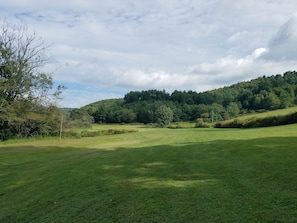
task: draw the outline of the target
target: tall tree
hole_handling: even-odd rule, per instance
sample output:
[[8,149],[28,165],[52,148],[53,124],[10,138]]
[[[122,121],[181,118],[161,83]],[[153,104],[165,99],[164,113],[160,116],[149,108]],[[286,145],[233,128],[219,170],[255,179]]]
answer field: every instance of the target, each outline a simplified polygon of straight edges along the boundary
[[[41,115],[44,114],[44,119],[48,115],[46,111],[53,104],[53,100],[57,99],[62,89],[60,85],[56,91],[53,91],[53,82],[51,74],[44,73],[41,68],[45,65],[46,59],[45,55],[49,46],[45,44],[43,40],[36,37],[35,33],[30,34],[25,25],[14,25],[4,22],[0,26],[0,126],[2,130],[2,139],[7,135],[21,135],[24,133],[23,129],[28,129],[28,126],[34,126],[40,122]],[[24,132],[27,137],[29,131],[32,136],[32,129]],[[37,131],[43,129],[34,127]]]
[[164,106],[166,105],[161,105],[156,111],[156,120],[158,124],[162,127],[166,126],[166,125],[170,124],[170,123],[173,119],[173,113],[170,107]]

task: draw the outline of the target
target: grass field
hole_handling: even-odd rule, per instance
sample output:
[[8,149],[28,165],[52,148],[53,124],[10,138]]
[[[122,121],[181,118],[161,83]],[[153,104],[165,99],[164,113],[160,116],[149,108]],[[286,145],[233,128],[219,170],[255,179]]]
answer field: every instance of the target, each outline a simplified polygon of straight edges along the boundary
[[6,143],[0,144],[0,222],[142,222],[262,222],[297,222],[297,125],[291,125],[267,128],[247,129],[165,129],[145,128],[139,125],[127,126],[109,126],[97,125],[92,129],[121,128],[137,129],[137,132],[117,135],[110,135],[91,138],[71,139],[52,139]]

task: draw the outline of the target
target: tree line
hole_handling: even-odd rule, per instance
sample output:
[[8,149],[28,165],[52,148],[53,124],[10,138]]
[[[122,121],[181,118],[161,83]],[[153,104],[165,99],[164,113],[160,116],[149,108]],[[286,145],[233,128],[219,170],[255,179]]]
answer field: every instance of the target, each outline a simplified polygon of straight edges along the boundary
[[260,112],[295,106],[297,103],[297,71],[289,71],[282,74],[273,75],[268,77],[264,76],[248,81],[242,82],[221,88],[203,92],[187,91],[182,91],[174,90],[171,94],[163,90],[155,90],[157,89],[138,91],[130,91],[122,99],[114,99],[99,101],[71,111],[70,117],[79,117],[83,120],[90,120],[96,123],[130,123],[134,122],[145,123],[162,123],[166,118],[171,121],[195,121],[199,118],[205,122],[214,122],[221,121],[236,117],[243,114],[255,112]]

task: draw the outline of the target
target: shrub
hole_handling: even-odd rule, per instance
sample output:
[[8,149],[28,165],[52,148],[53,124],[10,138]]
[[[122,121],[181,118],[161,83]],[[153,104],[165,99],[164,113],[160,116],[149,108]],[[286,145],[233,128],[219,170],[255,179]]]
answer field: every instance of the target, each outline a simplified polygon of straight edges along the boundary
[[66,138],[73,138],[90,137],[95,137],[103,135],[107,135],[122,134],[126,133],[137,132],[137,130],[119,129],[107,129],[109,130],[95,131],[88,131],[86,130],[79,132],[72,130],[63,132],[63,137]]
[[81,138],[81,134],[78,132],[71,130],[67,131],[64,131],[62,134],[63,138]]
[[201,118],[198,118],[195,124],[195,128],[208,128],[212,126],[208,123],[204,122],[205,121]]
[[214,127],[217,128],[242,128],[244,124],[243,120],[235,119],[233,120],[223,121],[216,123]]

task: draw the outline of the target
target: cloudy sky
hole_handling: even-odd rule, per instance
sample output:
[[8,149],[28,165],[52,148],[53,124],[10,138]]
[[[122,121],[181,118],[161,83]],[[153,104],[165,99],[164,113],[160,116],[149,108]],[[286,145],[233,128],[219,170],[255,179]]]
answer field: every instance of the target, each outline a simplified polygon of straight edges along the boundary
[[1,0],[0,7],[0,14],[3,20],[13,23],[26,23],[30,30],[35,30],[36,34],[52,45],[49,53],[51,57],[44,69],[53,71],[55,82],[66,86],[60,106],[69,107],[79,107],[100,100],[110,98],[121,98],[130,90],[164,89],[170,93],[174,90],[194,90],[199,92],[225,86],[265,75],[283,74],[286,70],[297,70],[297,5],[296,0],[115,0],[12,0],[7,1]]

